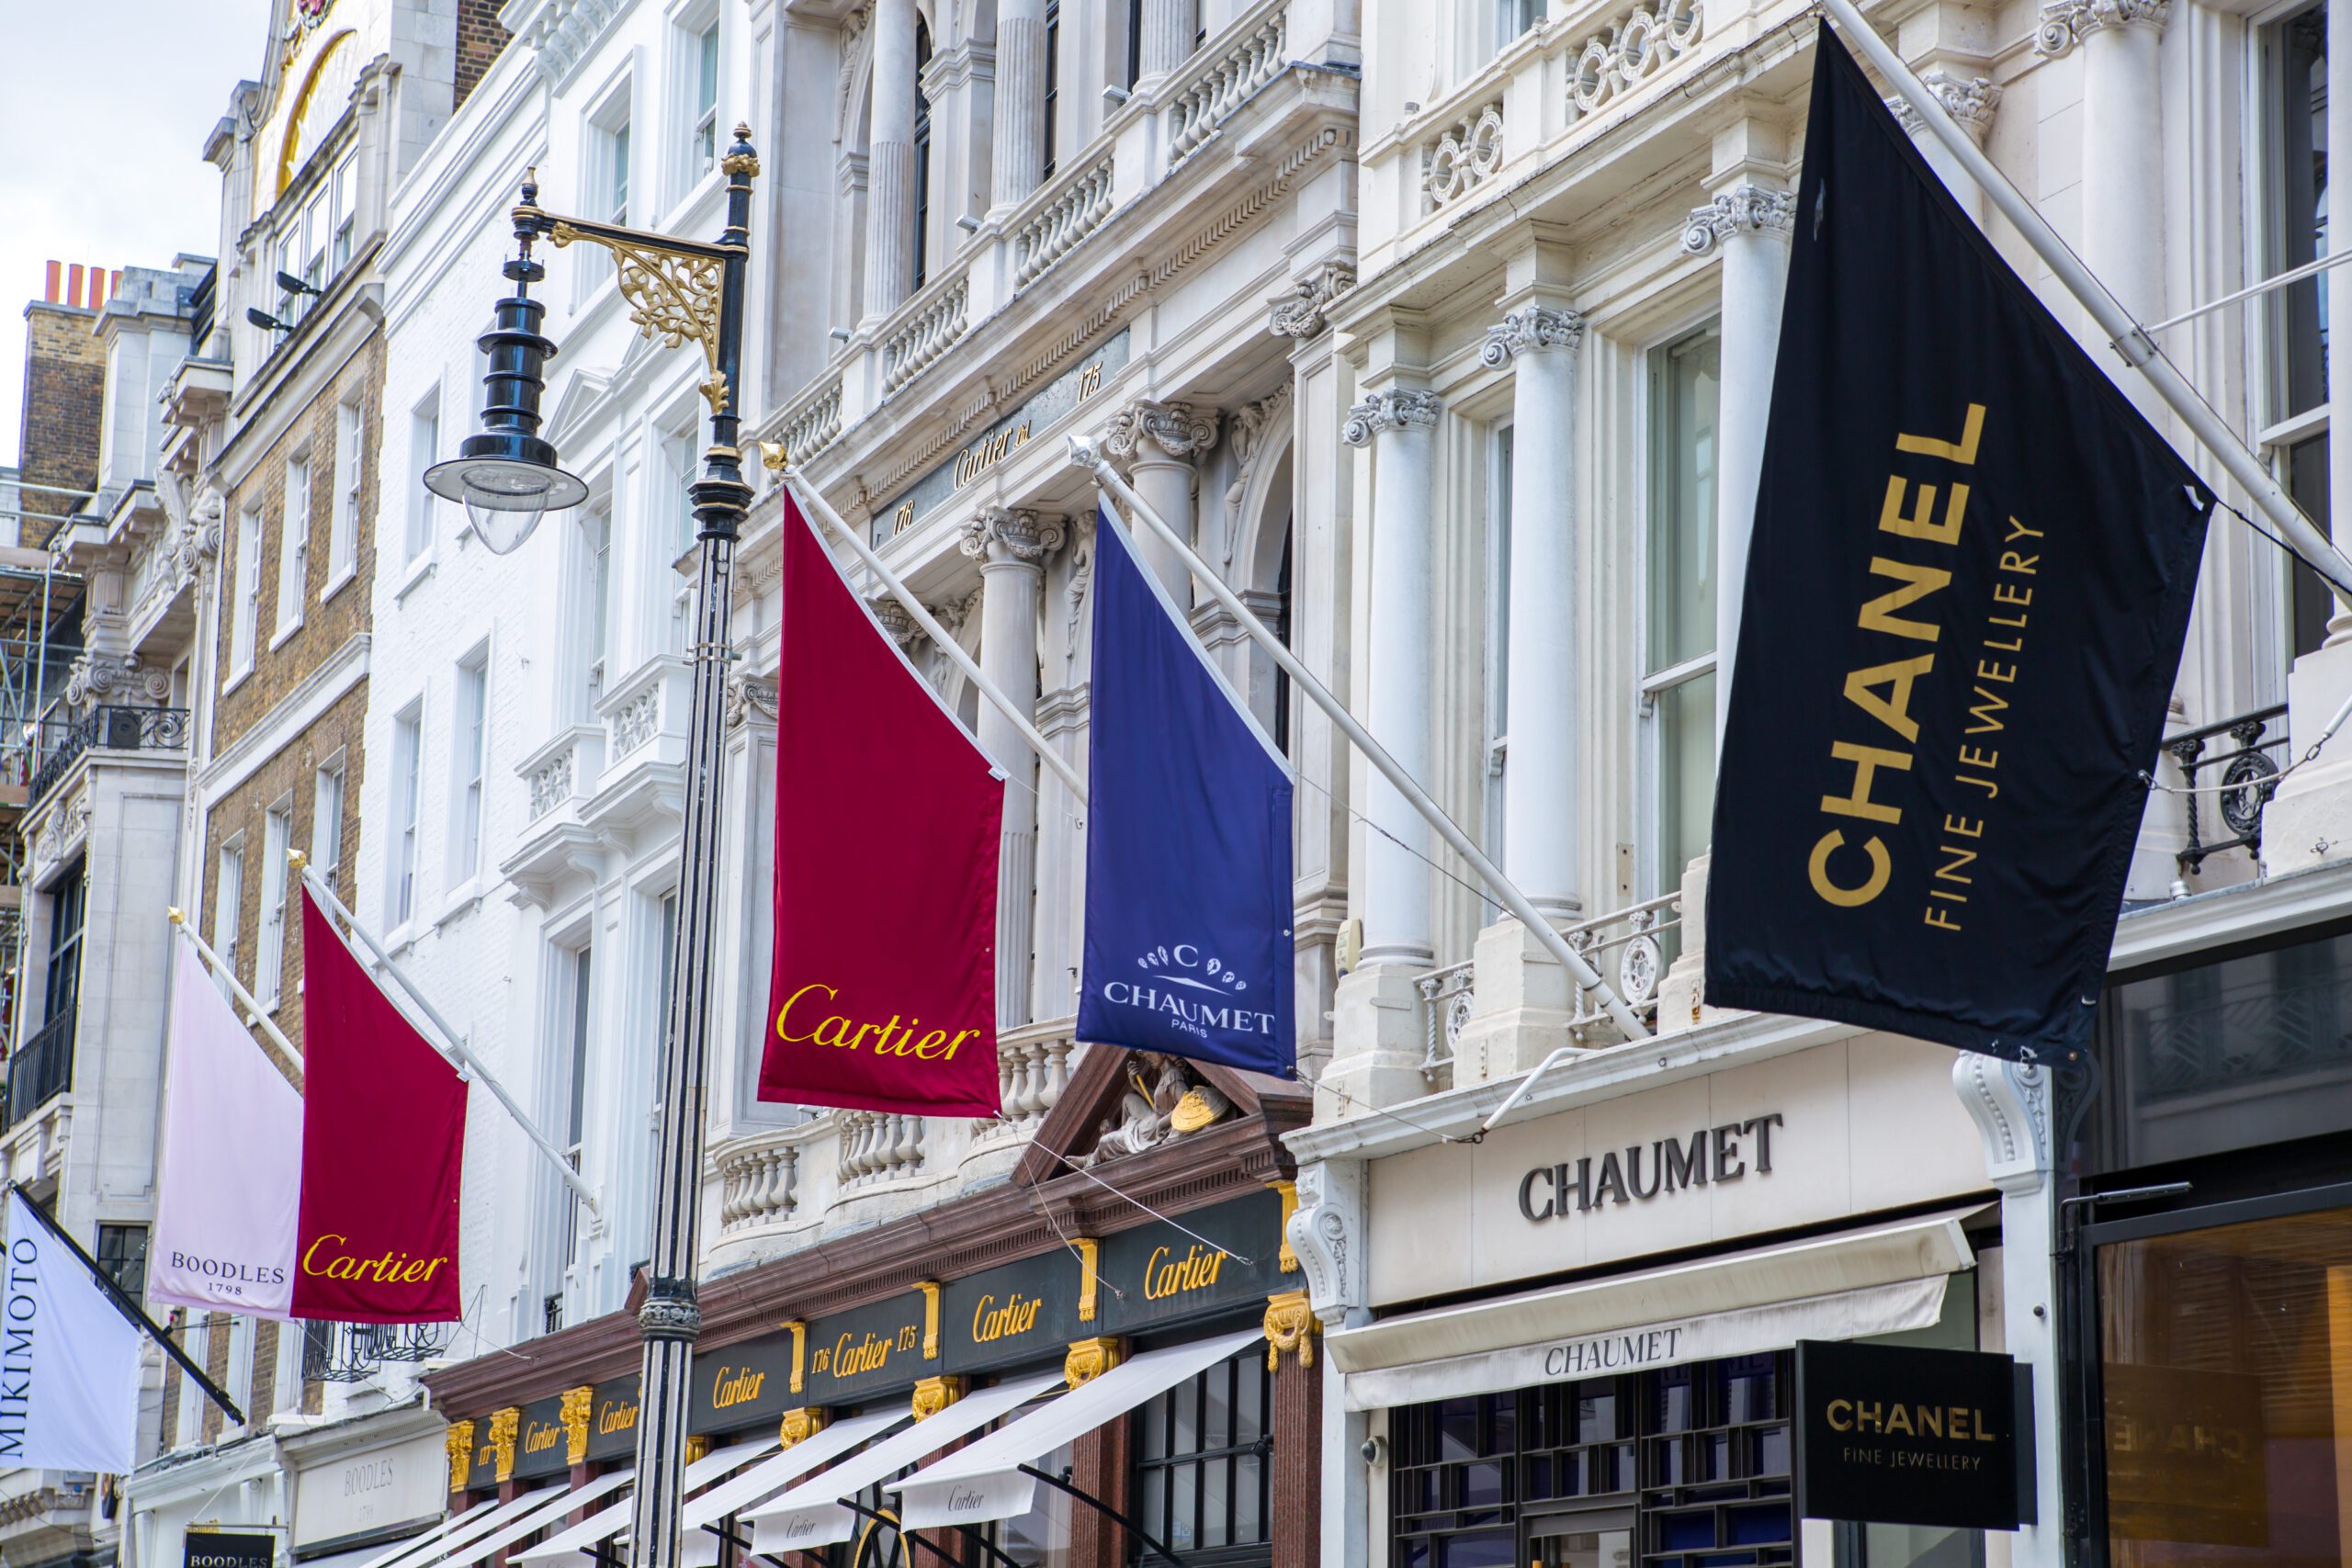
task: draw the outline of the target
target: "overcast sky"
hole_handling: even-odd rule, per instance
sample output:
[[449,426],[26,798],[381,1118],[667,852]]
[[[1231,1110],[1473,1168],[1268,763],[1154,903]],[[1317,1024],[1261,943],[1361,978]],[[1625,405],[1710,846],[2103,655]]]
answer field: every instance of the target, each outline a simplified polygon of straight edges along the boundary
[[220,177],[200,153],[238,79],[259,76],[265,55],[271,0],[116,0],[105,6],[59,5],[50,0],[0,0],[0,466],[17,462],[20,433],[25,302],[42,298],[48,259],[105,266],[166,265],[175,253],[209,254],[218,247]]

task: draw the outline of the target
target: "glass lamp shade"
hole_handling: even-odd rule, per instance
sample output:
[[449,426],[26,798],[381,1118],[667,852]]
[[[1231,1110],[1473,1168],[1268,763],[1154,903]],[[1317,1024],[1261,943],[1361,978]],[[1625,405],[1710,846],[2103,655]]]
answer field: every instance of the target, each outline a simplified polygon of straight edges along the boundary
[[[473,532],[492,552],[504,556],[519,547],[536,528],[545,511],[567,509],[586,498],[585,483],[550,463],[502,455],[468,455],[430,468],[424,476],[426,487],[435,494],[463,502]],[[469,438],[469,447],[488,438]]]

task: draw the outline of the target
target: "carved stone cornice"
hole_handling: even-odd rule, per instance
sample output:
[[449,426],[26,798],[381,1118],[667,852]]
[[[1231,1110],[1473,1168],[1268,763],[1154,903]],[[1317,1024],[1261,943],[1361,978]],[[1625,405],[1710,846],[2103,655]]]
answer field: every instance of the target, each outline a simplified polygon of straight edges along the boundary
[[1020,509],[989,507],[965,525],[959,547],[963,555],[982,564],[983,570],[1012,565],[1036,569],[1067,540],[1067,527],[1061,518]]
[[1163,402],[1140,399],[1114,415],[1103,434],[1103,449],[1113,457],[1125,463],[1156,453],[1173,460],[1191,461],[1215,447],[1219,429],[1219,412],[1182,402]]
[[[1988,77],[1963,78],[1937,68],[1921,73],[1921,81],[1980,146],[1989,129],[1990,120],[2001,98],[2001,89]],[[1925,122],[1907,100],[1896,96],[1886,102],[1907,133],[1917,138],[1926,133]]]
[[1352,406],[1341,431],[1343,442],[1352,446],[1363,446],[1376,435],[1416,427],[1433,427],[1443,406],[1438,394],[1424,389],[1393,389],[1377,392]]
[[747,724],[755,713],[772,724],[778,718],[779,711],[777,682],[772,678],[758,677],[743,671],[729,672],[723,692],[723,716],[725,728],[731,730]]
[[1581,345],[1586,331],[1584,317],[1575,310],[1532,304],[1506,316],[1503,321],[1487,330],[1487,340],[1481,351],[1481,362],[1491,368],[1501,368],[1521,354],[1547,350],[1561,350],[1572,354]]
[[1355,286],[1357,274],[1351,263],[1326,261],[1308,276],[1294,281],[1289,290],[1269,299],[1269,332],[1275,335],[1303,340],[1318,335],[1326,328],[1328,307]]
[[1715,196],[1710,203],[1692,210],[1680,238],[1680,248],[1686,254],[1703,255],[1714,250],[1726,240],[1738,234],[1769,234],[1785,239],[1792,231],[1795,197],[1792,192],[1746,184]]
[[908,611],[894,599],[886,597],[869,602],[869,606],[877,622],[893,641],[903,649],[911,645],[922,634],[922,629]]
[[2141,26],[2161,34],[2168,22],[2171,0],[2052,0],[2042,6],[2036,31],[2035,52],[2045,59],[2064,55],[2089,35],[2103,28]]

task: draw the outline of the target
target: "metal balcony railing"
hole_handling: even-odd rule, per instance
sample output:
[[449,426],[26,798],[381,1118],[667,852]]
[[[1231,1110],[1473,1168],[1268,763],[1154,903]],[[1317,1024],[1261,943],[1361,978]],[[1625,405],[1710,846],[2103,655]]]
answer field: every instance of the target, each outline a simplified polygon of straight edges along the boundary
[[[2259,860],[2264,809],[2277,788],[2275,782],[2283,766],[2270,752],[2285,753],[2290,739],[2284,721],[2289,711],[2283,703],[2165,739],[2164,749],[2179,765],[2190,790],[2186,795],[2187,844],[2176,858],[2184,874],[2197,874],[2210,856],[2241,847]],[[2199,785],[2221,787],[2210,795],[2220,816],[2217,826],[2231,836],[2209,841],[2202,836],[2207,826],[2197,790]],[[2208,752],[2208,744],[2224,737],[2233,744],[2229,749]]]
[[8,1058],[6,1082],[6,1125],[12,1126],[71,1087],[76,1010],[69,1006],[22,1044]]
[[384,1325],[313,1321],[304,1324],[301,1376],[307,1381],[357,1383],[376,1376],[387,1362],[422,1362],[445,1349],[454,1325],[440,1324]]
[[153,708],[104,705],[73,719],[41,721],[41,756],[28,785],[28,806],[37,806],[85,752],[93,749],[114,750],[175,750],[185,749],[188,740],[189,710],[179,708]]

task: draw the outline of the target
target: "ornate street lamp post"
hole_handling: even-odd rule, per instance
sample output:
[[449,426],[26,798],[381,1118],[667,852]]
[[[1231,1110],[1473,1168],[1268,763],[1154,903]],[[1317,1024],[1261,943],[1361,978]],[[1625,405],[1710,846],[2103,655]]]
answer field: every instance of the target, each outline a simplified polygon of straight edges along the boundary
[[428,469],[424,481],[435,493],[464,502],[476,535],[498,554],[517,549],[544,513],[584,500],[587,486],[558,467],[557,451],[538,434],[544,364],[556,348],[538,330],[546,308],[527,292],[546,273],[531,254],[535,242],[596,243],[616,256],[619,288],[642,331],[673,347],[695,341],[706,354],[711,435],[701,475],[689,488],[701,544],[697,635],[690,649],[692,686],[672,1001],[662,1060],[662,1094],[649,1294],[639,1314],[643,1349],[632,1530],[634,1568],[679,1568],[691,1363],[701,1320],[695,1279],[711,976],[721,829],[723,700],[730,642],[732,556],[752,493],[741,472],[738,407],[752,184],[760,168],[746,126],[739,125],[721,166],[727,175],[727,228],[716,243],[685,240],[544,212],[528,176],[513,216],[520,254],[503,269],[515,286],[479,344],[491,357],[482,430],[461,442],[458,457]]

